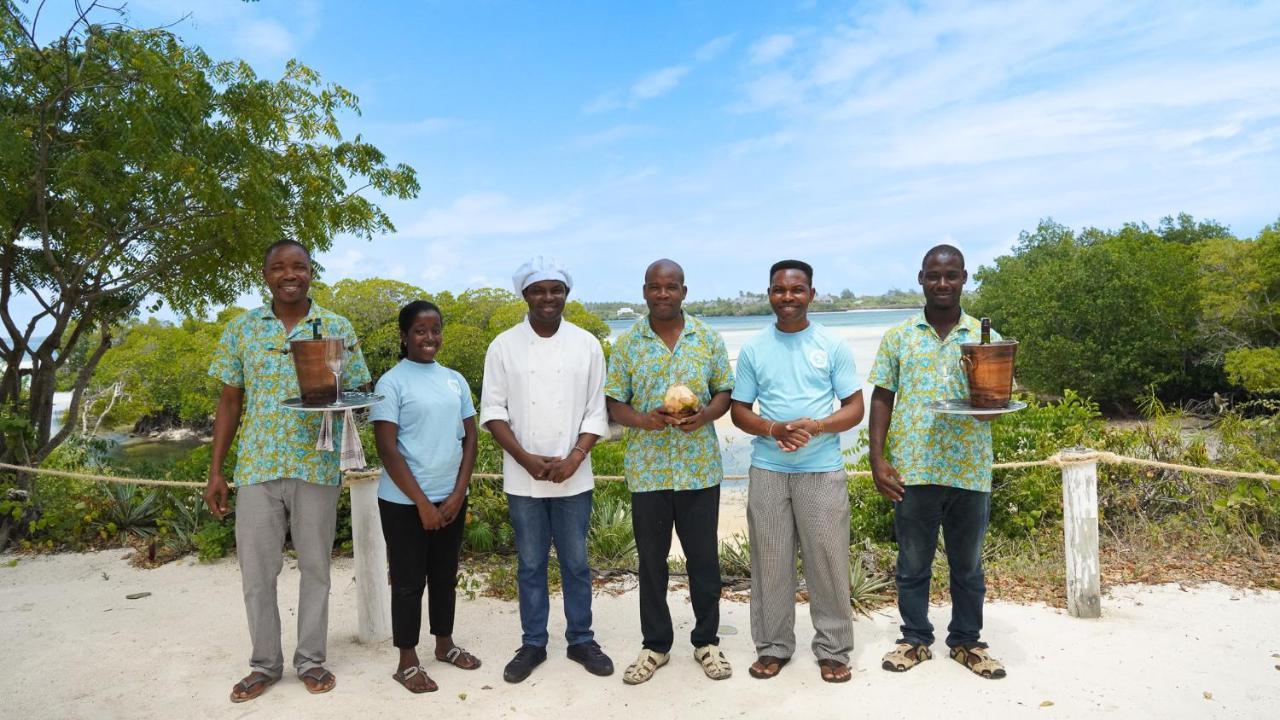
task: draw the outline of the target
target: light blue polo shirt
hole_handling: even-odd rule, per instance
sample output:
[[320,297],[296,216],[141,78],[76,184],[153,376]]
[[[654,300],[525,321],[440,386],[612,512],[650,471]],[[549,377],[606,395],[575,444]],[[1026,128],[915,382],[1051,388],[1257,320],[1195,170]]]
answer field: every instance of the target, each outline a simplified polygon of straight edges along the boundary
[[[403,359],[377,381],[376,392],[385,397],[370,410],[370,420],[392,422],[398,426],[397,447],[427,498],[433,502],[443,501],[454,489],[463,454],[461,442],[464,436],[463,420],[476,414],[467,382],[458,372],[435,363],[421,363]],[[393,503],[413,505],[412,500],[399,489],[384,468],[379,481],[378,498]]]
[[[839,399],[851,396],[859,389],[852,354],[841,338],[822,326],[812,322],[804,331],[785,334],[772,324],[746,342],[739,353],[732,399],[746,403],[759,402],[758,414],[767,419],[780,421],[808,417],[819,419],[830,415]],[[796,452],[783,452],[772,437],[753,438],[752,465],[777,472],[824,472],[844,469],[838,433],[822,433]]]

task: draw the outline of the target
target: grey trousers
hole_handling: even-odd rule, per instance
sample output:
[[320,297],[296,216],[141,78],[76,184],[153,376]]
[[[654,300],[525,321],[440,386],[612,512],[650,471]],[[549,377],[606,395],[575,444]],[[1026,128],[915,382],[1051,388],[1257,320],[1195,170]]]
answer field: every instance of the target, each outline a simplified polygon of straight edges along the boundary
[[298,604],[297,645],[293,660],[296,671],[301,673],[326,662],[331,553],[336,529],[336,508],[341,486],[324,486],[291,478],[282,478],[263,483],[239,487],[236,491],[236,543],[252,649],[250,664],[252,669],[279,679],[283,671],[280,616],[277,601],[277,580],[283,566],[283,551],[287,529],[297,556],[301,575]]
[[811,473],[781,473],[752,466],[749,470],[748,522],[752,577],[750,606],[751,632],[758,656],[791,657],[795,650],[796,544],[803,554],[803,570],[809,597],[811,618],[815,632],[811,650],[817,659],[833,659],[847,664],[854,644],[849,584],[849,506],[846,474],[842,471]]

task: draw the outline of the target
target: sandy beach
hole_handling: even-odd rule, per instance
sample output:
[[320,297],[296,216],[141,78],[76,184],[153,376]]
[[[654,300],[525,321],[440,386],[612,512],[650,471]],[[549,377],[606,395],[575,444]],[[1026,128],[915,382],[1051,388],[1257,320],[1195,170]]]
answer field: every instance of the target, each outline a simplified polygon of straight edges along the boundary
[[[722,602],[722,647],[736,670],[733,678],[718,683],[705,679],[686,645],[692,615],[682,591],[671,594],[678,639],[671,663],[644,686],[624,686],[619,673],[640,648],[636,596],[629,583],[596,593],[594,626],[599,640],[620,670],[611,678],[596,678],[564,658],[560,602],[552,599],[550,659],[523,685],[503,683],[500,670],[519,643],[516,603],[483,598],[459,600],[456,638],[484,661],[482,669],[467,672],[431,662],[426,667],[442,688],[438,693],[413,697],[390,679],[395,657],[389,642],[365,646],[355,641],[355,591],[351,559],[334,561],[328,665],[338,677],[337,689],[326,695],[310,696],[291,673],[256,701],[235,706],[227,701],[231,684],[246,672],[248,646],[237,566],[232,559],[202,565],[190,557],[150,571],[133,568],[126,560],[129,550],[96,553],[0,557],[0,623],[9,669],[0,676],[0,716],[16,718],[327,718],[453,714],[477,718],[808,717],[818,716],[1011,717],[1267,717],[1280,705],[1280,592],[1250,592],[1223,586],[1128,586],[1111,589],[1100,620],[1080,620],[1046,606],[989,603],[984,636],[1009,669],[1008,679],[985,682],[943,656],[902,675],[881,671],[878,659],[896,637],[896,616],[891,611],[857,619],[854,680],[842,686],[822,683],[808,646],[812,636],[806,605],[797,606],[797,654],[780,676],[767,682],[750,678],[745,669],[753,657],[746,602]],[[298,572],[287,562],[280,584],[286,658],[291,653]],[[935,624],[946,625],[947,606],[933,610]],[[125,595],[141,592],[151,596],[129,601]]]

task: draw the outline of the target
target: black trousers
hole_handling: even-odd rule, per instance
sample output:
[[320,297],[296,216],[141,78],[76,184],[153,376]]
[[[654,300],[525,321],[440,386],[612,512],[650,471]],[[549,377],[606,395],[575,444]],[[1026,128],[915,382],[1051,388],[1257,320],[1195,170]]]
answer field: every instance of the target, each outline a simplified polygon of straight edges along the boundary
[[694,646],[718,645],[719,601],[721,585],[717,534],[720,487],[717,485],[699,490],[662,490],[632,493],[632,516],[639,561],[639,598],[643,648],[662,653],[669,652],[675,638],[666,596],[669,577],[667,561],[670,552],[673,526],[685,553],[691,600],[695,621],[690,640]]
[[390,569],[393,643],[396,648],[415,648],[419,643],[424,589],[428,590],[428,613],[431,635],[451,636],[454,627],[457,574],[467,507],[466,499],[455,521],[439,529],[431,531],[423,529],[416,506],[389,502],[379,499],[379,509]]

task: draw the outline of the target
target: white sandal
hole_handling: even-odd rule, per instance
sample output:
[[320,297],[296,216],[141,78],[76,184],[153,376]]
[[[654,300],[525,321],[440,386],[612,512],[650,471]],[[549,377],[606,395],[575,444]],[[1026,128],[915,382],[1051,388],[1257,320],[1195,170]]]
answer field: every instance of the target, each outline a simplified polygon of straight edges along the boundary
[[716,644],[695,648],[694,657],[701,665],[707,677],[713,680],[723,680],[732,676],[732,667]]
[[635,662],[630,665],[623,674],[624,684],[635,685],[648,681],[653,675],[656,670],[666,664],[669,660],[669,653],[660,653],[644,648],[640,653]]

